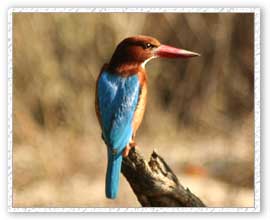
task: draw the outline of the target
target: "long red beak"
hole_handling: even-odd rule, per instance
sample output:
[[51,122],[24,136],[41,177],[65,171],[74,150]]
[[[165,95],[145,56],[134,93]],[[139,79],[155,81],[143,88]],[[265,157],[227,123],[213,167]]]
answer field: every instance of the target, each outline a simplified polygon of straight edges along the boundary
[[155,55],[159,57],[170,58],[188,58],[198,56],[200,56],[200,54],[193,52],[182,49],[175,48],[167,45],[161,45],[154,51]]

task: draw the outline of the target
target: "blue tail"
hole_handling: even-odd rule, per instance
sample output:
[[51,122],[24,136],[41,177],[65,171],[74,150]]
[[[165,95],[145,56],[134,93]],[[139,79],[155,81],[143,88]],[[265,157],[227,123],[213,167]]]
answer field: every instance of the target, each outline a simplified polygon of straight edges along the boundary
[[114,199],[117,197],[119,185],[120,174],[121,170],[122,158],[122,154],[120,153],[116,154],[118,155],[113,155],[108,148],[108,160],[106,178],[106,197],[110,199]]

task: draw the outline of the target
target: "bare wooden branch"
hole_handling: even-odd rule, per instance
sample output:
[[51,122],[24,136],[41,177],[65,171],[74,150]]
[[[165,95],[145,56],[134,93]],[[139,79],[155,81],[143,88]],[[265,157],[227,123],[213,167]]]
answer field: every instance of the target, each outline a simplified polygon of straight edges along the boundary
[[154,150],[152,154],[149,162],[147,162],[139,152],[137,148],[132,148],[129,153],[128,157],[123,159],[122,168],[122,172],[125,177],[126,178],[142,206],[147,207],[205,207],[204,203],[187,188],[186,189],[181,185],[176,176],[167,164],[162,157],[160,157]]

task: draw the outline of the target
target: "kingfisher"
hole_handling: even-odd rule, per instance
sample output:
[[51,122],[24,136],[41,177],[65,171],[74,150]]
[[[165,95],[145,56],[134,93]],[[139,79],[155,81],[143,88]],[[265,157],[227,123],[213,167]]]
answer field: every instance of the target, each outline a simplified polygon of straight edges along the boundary
[[197,53],[162,44],[156,39],[149,36],[138,35],[138,36],[129,37],[121,41],[116,48],[109,63],[104,64],[97,79],[96,84],[95,109],[102,132],[101,136],[107,147],[107,165],[105,191],[107,199],[116,199],[118,192],[120,175],[121,169],[122,159],[128,155],[131,148],[136,146],[134,138],[139,127],[142,121],[146,106],[147,88],[147,75],[145,69],[145,64],[151,59],[160,57],[169,58],[188,58],[200,55]]

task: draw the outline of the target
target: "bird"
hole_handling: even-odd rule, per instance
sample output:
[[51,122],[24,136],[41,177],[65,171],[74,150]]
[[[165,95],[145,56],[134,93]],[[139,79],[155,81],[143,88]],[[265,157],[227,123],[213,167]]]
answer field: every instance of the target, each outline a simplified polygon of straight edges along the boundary
[[153,58],[187,58],[200,56],[200,54],[186,50],[162,44],[156,39],[150,36],[139,35],[126,38],[119,43],[114,52],[109,62],[104,64],[96,81],[95,107],[96,113],[101,129],[101,136],[107,147],[107,167],[105,185],[105,194],[108,199],[114,199],[118,196],[120,174],[123,157],[127,157],[131,148],[137,146],[134,140],[138,129],[142,121],[146,107],[147,93],[147,75],[145,69],[145,64]]

